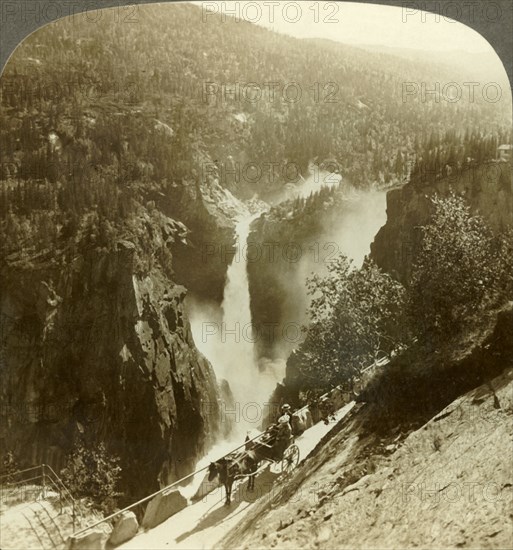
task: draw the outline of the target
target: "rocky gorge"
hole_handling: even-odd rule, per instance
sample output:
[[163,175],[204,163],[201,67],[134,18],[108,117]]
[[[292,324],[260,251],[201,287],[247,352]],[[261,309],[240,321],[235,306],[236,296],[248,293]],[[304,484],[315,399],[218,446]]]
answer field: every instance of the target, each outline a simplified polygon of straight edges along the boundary
[[401,187],[389,191],[387,195],[387,221],[377,233],[371,245],[371,256],[380,267],[393,274],[402,282],[407,284],[411,274],[412,264],[417,254],[420,240],[420,227],[428,221],[433,210],[430,200],[435,194],[444,197],[454,193],[464,196],[473,213],[483,217],[495,233],[508,230],[512,226],[513,210],[511,163],[491,161],[483,164],[475,164],[444,177],[435,178],[430,175],[419,176]]
[[[19,466],[47,463],[57,471],[63,466],[66,455],[78,440],[89,446],[104,441],[110,453],[120,457],[127,499],[141,496],[189,472],[197,460],[211,445],[220,431],[218,408],[219,388],[210,362],[196,350],[184,305],[187,289],[173,280],[169,273],[174,251],[191,248],[187,241],[187,227],[155,210],[133,220],[131,235],[115,241],[109,249],[80,242],[70,259],[67,251],[52,251],[28,261],[15,255],[9,257],[1,272],[2,348],[2,447],[24,457]],[[143,236],[147,247],[144,253],[136,235]]]

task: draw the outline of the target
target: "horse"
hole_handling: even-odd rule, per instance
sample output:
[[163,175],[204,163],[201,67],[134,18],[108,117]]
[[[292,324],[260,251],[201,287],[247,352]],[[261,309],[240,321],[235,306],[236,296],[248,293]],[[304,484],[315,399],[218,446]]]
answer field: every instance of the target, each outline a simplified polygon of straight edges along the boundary
[[321,395],[322,391],[318,389],[313,390],[308,390],[306,393],[307,408],[311,415],[313,424],[315,424],[324,419],[327,413],[324,409],[325,409],[325,402],[321,407],[321,401],[324,396]]
[[308,408],[304,408],[294,412],[291,416],[291,422],[292,434],[295,436],[301,435],[303,432],[313,426],[313,421],[311,412]]
[[311,415],[313,423],[315,424],[319,422],[322,418],[322,415],[320,409],[319,403],[319,399],[315,397],[312,397],[308,399],[307,407]]
[[210,464],[209,471],[208,480],[213,481],[216,476],[219,476],[220,482],[224,485],[226,492],[226,496],[225,505],[228,506],[231,501],[231,497],[232,487],[236,477],[249,474],[248,489],[251,492],[254,488],[254,475],[257,470],[259,462],[255,452],[250,450],[245,450],[237,455],[227,456],[222,458],[217,461]]

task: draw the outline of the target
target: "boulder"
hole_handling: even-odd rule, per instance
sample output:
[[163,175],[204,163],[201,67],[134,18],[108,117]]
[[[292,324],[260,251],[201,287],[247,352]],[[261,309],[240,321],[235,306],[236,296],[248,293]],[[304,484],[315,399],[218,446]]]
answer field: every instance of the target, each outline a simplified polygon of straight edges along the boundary
[[73,535],[68,538],[66,545],[66,550],[105,550],[108,534],[100,525],[99,527],[91,529],[79,535]]
[[148,505],[142,522],[142,528],[149,529],[155,527],[187,506],[187,499],[177,490],[169,489],[169,490],[162,492],[151,500]]
[[113,546],[117,546],[133,538],[139,529],[139,525],[136,517],[134,513],[130,511],[125,511],[119,515],[119,519],[114,526],[113,530],[109,539],[109,544]]

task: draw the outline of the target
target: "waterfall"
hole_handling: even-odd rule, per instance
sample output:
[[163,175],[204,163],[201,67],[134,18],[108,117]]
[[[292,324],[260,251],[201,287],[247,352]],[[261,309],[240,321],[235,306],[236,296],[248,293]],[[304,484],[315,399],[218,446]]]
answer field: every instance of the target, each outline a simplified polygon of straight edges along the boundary
[[233,258],[228,268],[222,304],[220,308],[203,304],[191,304],[190,309],[191,328],[196,345],[212,364],[218,380],[223,379],[228,382],[235,401],[235,413],[230,416],[235,419],[234,433],[240,435],[245,434],[248,429],[259,427],[265,413],[268,400],[278,381],[283,378],[284,372],[278,372],[274,365],[267,367],[259,366],[254,350],[254,344],[259,333],[253,330],[250,307],[250,299],[247,268],[247,241],[251,223],[260,213],[253,214],[245,211],[237,220],[235,228],[236,237]]
[[220,329],[221,347],[223,351],[223,360],[220,366],[221,376],[229,382],[236,401],[242,406],[253,401],[260,392],[254,390],[260,386],[258,367],[254,353],[254,333],[251,321],[250,300],[247,269],[247,241],[251,223],[257,215],[246,214],[240,217],[236,225],[236,244],[234,258],[227,271],[227,279],[221,308],[223,315]]
[[[197,347],[211,362],[218,380],[224,379],[229,383],[235,402],[234,407],[221,403],[227,408],[221,413],[234,422],[232,431],[227,440],[217,442],[197,464],[195,469],[200,469],[243,443],[248,430],[258,428],[262,422],[267,402],[278,381],[284,377],[284,370],[259,367],[254,351],[255,336],[251,322],[250,299],[247,269],[247,241],[251,223],[259,214],[244,212],[237,221],[235,226],[236,240],[233,259],[227,270],[226,283],[221,307],[189,302],[189,313],[192,333]],[[190,484],[180,489],[183,495],[190,498],[195,494],[205,477],[201,474],[194,477]]]

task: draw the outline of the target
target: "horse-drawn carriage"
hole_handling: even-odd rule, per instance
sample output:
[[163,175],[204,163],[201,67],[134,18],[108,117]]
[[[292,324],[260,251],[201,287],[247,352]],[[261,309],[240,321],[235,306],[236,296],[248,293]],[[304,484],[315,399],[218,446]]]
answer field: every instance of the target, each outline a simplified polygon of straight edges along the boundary
[[266,462],[276,469],[282,474],[288,474],[299,464],[300,452],[298,447],[294,442],[294,437],[290,437],[282,443],[272,439],[272,435],[268,439],[265,434],[260,438],[246,443],[246,450],[254,450],[260,460]]
[[211,481],[217,476],[226,489],[226,505],[230,504],[233,483],[237,480],[248,478],[248,491],[254,490],[255,479],[258,474],[268,467],[277,469],[279,474],[287,475],[299,464],[300,452],[292,436],[286,441],[282,441],[271,432],[266,432],[250,440],[247,436],[244,449],[225,456],[216,462],[210,463],[208,480]]
[[[230,503],[232,485],[236,479],[248,478],[248,489],[253,490],[256,475],[264,469],[260,465],[263,461],[277,472],[285,475],[289,473],[298,465],[300,456],[299,448],[295,445],[293,434],[298,436],[318,422],[323,421],[327,424],[331,421],[336,420],[336,414],[339,410],[357,397],[365,384],[363,378],[360,374],[344,384],[340,384],[320,396],[320,391],[307,392],[305,396],[308,404],[292,412],[289,405],[282,405],[282,414],[284,407],[288,407],[288,412],[263,433],[251,439],[248,436],[243,450],[229,454],[217,461],[210,464],[208,480],[212,481],[217,475],[226,489],[226,504]],[[280,438],[278,433],[272,431],[279,426],[280,422],[286,415],[289,419],[284,421],[289,428],[290,438]],[[361,371],[361,375],[370,369],[386,364],[389,360],[388,356],[379,357],[377,352],[375,362],[369,367]]]

